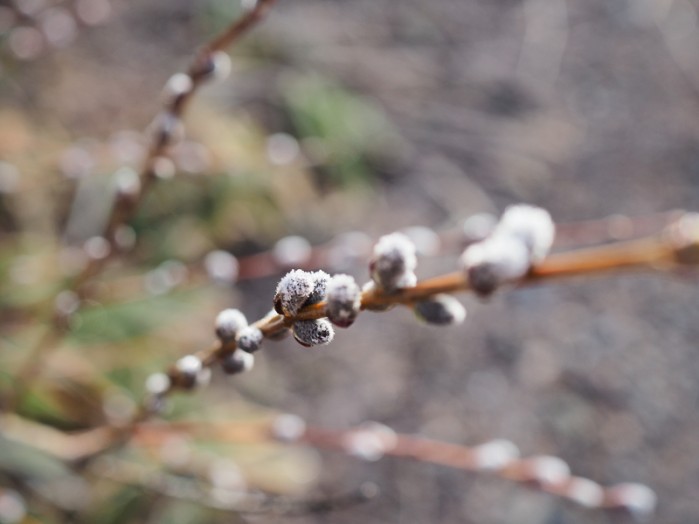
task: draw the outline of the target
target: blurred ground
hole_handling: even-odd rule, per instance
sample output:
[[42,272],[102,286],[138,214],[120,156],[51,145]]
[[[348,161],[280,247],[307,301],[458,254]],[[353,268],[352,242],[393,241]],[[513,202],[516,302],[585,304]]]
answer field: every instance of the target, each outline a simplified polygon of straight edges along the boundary
[[[176,232],[196,230],[194,243],[217,244],[242,255],[264,249],[286,234],[299,233],[317,243],[354,228],[374,235],[411,225],[449,226],[478,211],[494,212],[522,200],[548,208],[558,222],[623,213],[639,217],[675,208],[699,209],[699,30],[696,1],[442,0],[280,1],[270,17],[234,54],[234,73],[228,81],[206,90],[187,120],[194,139],[212,148],[215,172],[258,172],[266,134],[283,132],[309,138],[321,128],[343,147],[356,147],[363,165],[323,164],[308,176],[280,169],[258,175],[259,183],[299,191],[275,193],[271,211],[259,219],[260,201],[253,199],[249,213],[224,212],[216,225],[203,227],[182,221],[176,205],[193,214],[200,208],[160,187],[154,216],[180,225]],[[351,330],[340,332],[328,349],[305,351],[290,341],[269,344],[252,374],[230,384],[220,379],[189,406],[208,406],[219,415],[242,399],[303,416],[311,423],[345,428],[371,418],[399,430],[471,445],[497,436],[515,441],[526,454],[555,454],[569,462],[574,472],[610,485],[625,480],[647,483],[659,494],[658,524],[699,520],[699,427],[696,341],[699,336],[699,275],[627,274],[503,292],[485,304],[467,297],[469,317],[463,326],[448,329],[420,326],[405,310],[363,315]],[[62,149],[85,135],[105,141],[117,129],[146,127],[161,85],[187,58],[199,42],[234,11],[222,2],[151,1],[118,5],[106,26],[82,31],[73,44],[26,63],[4,55],[0,85],[0,138],[0,155],[22,167],[22,186],[35,189],[24,201],[54,202],[59,189],[45,183],[57,174],[32,168],[54,165]],[[345,491],[368,479],[380,484],[383,495],[373,503],[324,516],[300,518],[298,522],[527,523],[627,522],[629,517],[587,511],[509,483],[390,458],[366,465],[341,456],[323,454],[321,492]],[[233,295],[211,295],[182,328],[166,323],[144,343],[157,365],[206,344],[215,309],[227,304],[259,316],[268,309],[276,278],[241,283]],[[358,112],[375,112],[382,139],[378,152],[360,138],[375,129],[373,122],[357,136],[337,131]],[[38,234],[52,234],[52,224],[24,207],[20,222]],[[425,261],[418,273],[426,277],[454,266],[452,258]],[[322,111],[312,104],[317,92],[336,102]],[[147,250],[139,254],[143,266],[162,256]],[[7,218],[4,239],[19,227]],[[249,520],[269,523],[287,519],[262,516]],[[358,265],[351,272],[366,279],[366,270]],[[223,217],[241,218],[241,223],[222,223]]]

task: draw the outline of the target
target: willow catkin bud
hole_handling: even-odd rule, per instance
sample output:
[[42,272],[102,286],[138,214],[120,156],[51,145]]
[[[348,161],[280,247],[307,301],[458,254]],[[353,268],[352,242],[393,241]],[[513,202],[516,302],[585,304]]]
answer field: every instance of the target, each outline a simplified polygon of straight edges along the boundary
[[225,342],[233,340],[241,329],[248,326],[247,320],[244,314],[238,309],[225,309],[218,314],[215,321],[215,332],[219,339]]
[[414,286],[414,271],[417,265],[416,248],[412,241],[405,235],[401,233],[393,233],[381,237],[374,248],[369,268],[372,278],[377,285],[386,291],[391,292],[402,288]]
[[438,325],[449,325],[462,323],[466,317],[466,311],[462,304],[452,296],[445,294],[439,294],[427,299],[415,303],[414,310],[415,314],[422,320],[428,323]]
[[479,295],[486,296],[494,292],[498,287],[504,283],[522,278],[526,275],[531,266],[529,250],[522,240],[518,237],[501,235],[492,237],[467,247],[460,259],[461,265],[467,276],[470,287]]
[[246,326],[239,330],[236,337],[236,343],[238,348],[249,353],[253,353],[259,349],[263,340],[264,336],[261,330],[254,326]]
[[188,355],[181,358],[175,363],[175,368],[178,373],[177,380],[178,385],[186,389],[192,388],[198,385],[200,375],[204,369],[203,364],[200,358],[194,355]]
[[253,368],[255,357],[250,353],[239,349],[230,354],[227,355],[221,359],[221,367],[226,374],[237,374],[249,371]]
[[305,347],[328,344],[334,337],[334,331],[331,323],[326,319],[319,319],[315,320],[305,320],[295,322],[293,326],[293,333],[295,340]]
[[600,507],[604,500],[604,488],[594,481],[580,477],[570,477],[566,490],[563,495],[577,503],[583,506],[593,508]]
[[304,306],[314,304],[323,301],[326,297],[326,293],[327,285],[330,279],[330,275],[322,270],[311,272],[311,277],[312,277],[314,286],[311,294],[304,304]]
[[296,315],[301,308],[311,296],[315,288],[315,281],[310,273],[300,270],[292,270],[281,279],[277,286],[274,298],[274,306],[276,311],[280,314],[291,316]]
[[148,394],[155,396],[160,396],[165,394],[171,387],[171,381],[169,375],[159,372],[158,373],[154,373],[148,376],[145,383],[145,388]]
[[530,254],[531,263],[539,262],[547,256],[553,244],[555,233],[555,226],[549,212],[541,208],[524,204],[507,207],[494,231],[493,236],[505,235],[519,238],[526,246]]
[[608,489],[610,499],[620,506],[624,508],[635,517],[639,519],[643,519],[649,517],[655,510],[657,503],[657,494],[650,488],[642,484],[634,483],[622,483],[614,486]]
[[361,291],[354,278],[349,275],[343,274],[333,275],[327,285],[327,297],[326,314],[331,322],[337,326],[345,328],[353,324],[360,311],[361,305]]

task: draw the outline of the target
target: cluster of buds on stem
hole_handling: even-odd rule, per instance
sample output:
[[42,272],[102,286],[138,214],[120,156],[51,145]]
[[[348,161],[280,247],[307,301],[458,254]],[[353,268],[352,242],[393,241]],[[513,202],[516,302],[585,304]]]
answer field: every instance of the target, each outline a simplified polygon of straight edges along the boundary
[[461,265],[467,276],[471,290],[482,296],[488,296],[504,283],[519,280],[527,274],[535,263],[541,262],[548,254],[553,244],[555,227],[550,215],[546,210],[528,205],[516,205],[508,208],[492,231],[486,238],[467,247],[461,258]]

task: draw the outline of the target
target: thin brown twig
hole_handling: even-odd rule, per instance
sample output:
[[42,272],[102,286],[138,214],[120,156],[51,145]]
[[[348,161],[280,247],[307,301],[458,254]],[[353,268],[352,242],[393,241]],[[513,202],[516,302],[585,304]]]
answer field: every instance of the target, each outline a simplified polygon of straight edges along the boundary
[[[695,215],[686,214],[659,234],[640,239],[569,251],[550,255],[542,262],[533,266],[529,273],[514,285],[528,285],[559,278],[597,274],[628,269],[667,270],[699,263],[699,229]],[[409,305],[442,293],[450,294],[469,291],[470,287],[466,275],[460,271],[434,277],[418,282],[416,286],[389,293],[375,287],[363,292],[360,306],[364,310],[381,310],[394,305]],[[319,319],[326,316],[326,302],[320,302],[301,309],[296,316],[270,315],[253,323],[267,337],[274,337],[297,321]],[[218,342],[208,348],[195,353],[205,366],[210,366],[220,358],[236,350],[235,341]],[[171,392],[181,384],[179,371],[174,367],[169,370],[171,388],[163,394]]]
[[[140,189],[133,195],[119,195],[114,202],[103,236],[108,245],[106,256],[96,257],[89,257],[83,269],[69,281],[65,289],[73,291],[79,296],[86,282],[98,274],[119,251],[116,233],[119,227],[127,222],[133,217],[149,188],[157,178],[157,160],[165,154],[173,139],[172,129],[158,127],[153,134],[151,144],[139,175]],[[161,113],[162,117],[177,125],[187,105],[202,84],[211,77],[213,64],[213,55],[230,46],[261,20],[276,0],[258,0],[255,5],[228,27],[225,31],[202,48],[195,57],[188,71],[192,87],[166,101]],[[63,316],[49,313],[47,317],[51,319],[48,329],[49,333],[38,340],[15,375],[15,387],[11,392],[5,402],[7,410],[13,410],[39,372],[45,356],[54,347],[67,323]],[[52,311],[55,306],[53,301],[49,306]]]
[[[175,436],[184,436],[202,441],[241,444],[277,443],[308,446],[342,453],[373,461],[385,456],[411,459],[455,469],[488,474],[525,485],[533,489],[564,498],[591,508],[607,509],[644,510],[644,505],[653,506],[652,492],[642,485],[625,483],[604,487],[591,480],[574,476],[564,461],[557,457],[546,456],[520,457],[517,448],[509,441],[495,440],[476,446],[466,446],[418,436],[398,433],[381,424],[367,423],[355,428],[339,430],[308,426],[292,414],[255,421],[215,422],[201,420],[134,424],[128,442],[135,447],[158,448]],[[15,416],[6,416],[1,418],[6,438],[27,443],[62,460],[71,462],[93,457],[100,449],[111,449],[112,428],[97,428],[79,433],[70,434]],[[290,434],[279,422],[285,417],[290,417],[299,423]],[[131,476],[123,477],[114,480],[130,482]],[[98,463],[89,470],[101,471]],[[106,468],[111,473],[104,476],[113,476],[114,468]]]

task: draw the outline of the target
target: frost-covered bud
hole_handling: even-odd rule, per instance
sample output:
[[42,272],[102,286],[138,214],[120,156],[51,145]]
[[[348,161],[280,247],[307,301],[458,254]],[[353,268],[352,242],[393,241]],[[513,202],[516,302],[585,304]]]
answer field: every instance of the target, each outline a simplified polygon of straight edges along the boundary
[[197,384],[198,378],[203,369],[203,365],[201,359],[194,355],[188,355],[176,361],[175,368],[178,373],[178,384],[185,389],[194,388]]
[[217,336],[224,342],[233,340],[241,329],[248,326],[247,320],[242,312],[237,309],[225,309],[218,314],[215,321],[215,331]]
[[493,236],[505,235],[517,237],[523,241],[529,251],[532,262],[539,262],[547,256],[552,246],[555,234],[555,226],[549,213],[544,209],[528,205],[521,204],[508,207],[505,211],[496,227]]
[[295,322],[293,326],[293,332],[295,340],[304,346],[308,347],[327,344],[334,338],[334,331],[331,323],[326,319],[319,319],[317,320],[307,320]]
[[274,438],[282,442],[297,442],[304,434],[306,430],[306,424],[304,420],[297,415],[289,414],[283,414],[276,417],[272,423],[271,432]]
[[414,286],[413,279],[417,262],[415,245],[407,236],[401,233],[393,233],[381,237],[374,247],[373,255],[370,261],[370,269],[371,277],[378,286],[389,292],[402,288]]
[[525,244],[518,237],[508,236],[494,236],[468,247],[461,256],[460,263],[468,278],[470,287],[481,296],[486,296],[492,293],[503,283],[519,279],[526,275],[530,268],[530,260],[529,251]]
[[418,317],[428,323],[438,325],[444,325],[459,324],[463,322],[466,317],[466,311],[462,304],[452,296],[445,294],[438,294],[431,298],[417,302],[414,307],[414,311]]
[[163,96],[166,103],[170,103],[189,93],[193,88],[193,82],[190,76],[185,73],[176,73],[167,81],[163,89]]
[[327,288],[327,300],[326,313],[330,321],[337,326],[345,328],[352,325],[359,313],[361,306],[361,291],[353,277],[345,274],[339,274],[333,276],[328,283]]
[[513,442],[506,440],[498,439],[480,445],[474,448],[474,458],[477,468],[483,470],[498,470],[503,468],[515,460],[519,458],[520,454],[519,450]]
[[525,463],[527,467],[531,479],[536,481],[542,485],[559,485],[568,480],[571,474],[570,469],[567,463],[558,457],[545,455],[528,458]]
[[597,483],[591,480],[579,477],[570,477],[568,484],[567,489],[564,495],[570,499],[583,506],[593,508],[600,507],[604,500],[604,488]]
[[653,490],[643,484],[631,483],[623,483],[609,488],[609,498],[613,500],[618,505],[623,507],[630,513],[637,518],[641,519],[649,517],[655,510],[657,502],[657,495]]
[[277,286],[274,301],[275,310],[280,314],[291,316],[296,315],[301,308],[311,296],[315,288],[315,282],[311,273],[300,270],[293,270],[286,274],[280,281]]
[[346,452],[358,458],[368,461],[376,461],[380,459],[389,451],[396,447],[397,437],[395,431],[389,427],[376,422],[368,422],[363,424],[360,428],[346,435],[343,441],[343,446]]
[[323,271],[319,270],[311,273],[314,285],[312,293],[304,304],[305,305],[311,305],[323,301],[326,297],[326,293],[327,285],[330,279],[330,275]]
[[220,80],[224,79],[230,74],[231,68],[231,61],[229,55],[223,51],[216,51],[212,53],[209,53],[201,59],[196,69],[191,76],[207,79]]
[[264,337],[262,331],[256,327],[252,326],[246,326],[239,330],[236,337],[236,343],[238,348],[246,352],[251,353],[257,351],[260,347]]
[[245,351],[237,350],[232,353],[224,357],[221,361],[221,366],[224,372],[228,374],[237,374],[249,371],[254,367],[254,355]]
[[171,381],[168,375],[164,373],[155,373],[148,376],[145,383],[145,387],[148,394],[155,396],[160,396],[166,393],[171,388]]

